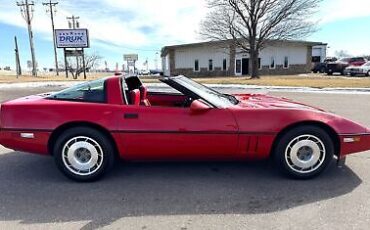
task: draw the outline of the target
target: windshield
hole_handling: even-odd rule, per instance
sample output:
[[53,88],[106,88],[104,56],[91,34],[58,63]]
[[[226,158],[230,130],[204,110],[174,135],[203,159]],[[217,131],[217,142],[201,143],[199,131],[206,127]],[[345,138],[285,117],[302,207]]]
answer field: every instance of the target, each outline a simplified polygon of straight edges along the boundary
[[83,83],[56,93],[54,93],[47,97],[48,99],[61,100],[73,101],[96,102],[101,103],[106,102],[105,89],[105,80],[107,79],[101,79],[93,81],[84,83]]
[[349,62],[350,60],[350,58],[342,58],[338,61],[343,62]]
[[[178,77],[171,78],[169,79],[170,83],[172,81],[176,83],[175,85],[171,84],[172,87],[186,95],[189,94],[185,91],[189,91],[199,97],[195,99],[203,99],[213,105],[219,108],[223,108],[238,104],[240,102],[234,96],[226,94],[223,94],[215,90],[194,81],[184,76],[180,76]],[[167,81],[163,81],[166,82],[167,84]],[[185,88],[186,90],[182,89]]]

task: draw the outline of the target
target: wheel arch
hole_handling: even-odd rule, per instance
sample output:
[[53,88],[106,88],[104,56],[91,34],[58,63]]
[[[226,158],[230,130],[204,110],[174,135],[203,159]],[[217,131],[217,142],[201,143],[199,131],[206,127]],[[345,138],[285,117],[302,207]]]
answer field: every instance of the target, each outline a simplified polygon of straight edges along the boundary
[[281,138],[287,133],[293,129],[294,129],[301,126],[314,126],[322,129],[326,132],[328,133],[332,140],[334,145],[334,155],[339,156],[341,150],[340,149],[340,140],[339,136],[335,130],[333,128],[326,124],[322,122],[318,121],[303,121],[301,122],[295,123],[288,126],[283,129],[278,133],[273,142],[273,144],[271,150],[270,156],[273,156],[273,154]]
[[74,121],[76,122],[72,122],[66,123],[56,128],[52,133],[48,141],[48,150],[51,156],[52,154],[53,156],[53,147],[56,141],[61,134],[67,130],[72,128],[81,127],[86,127],[94,129],[100,132],[108,138],[109,140],[113,145],[115,153],[117,156],[119,155],[118,148],[117,144],[110,132],[105,128],[95,123],[90,122]]

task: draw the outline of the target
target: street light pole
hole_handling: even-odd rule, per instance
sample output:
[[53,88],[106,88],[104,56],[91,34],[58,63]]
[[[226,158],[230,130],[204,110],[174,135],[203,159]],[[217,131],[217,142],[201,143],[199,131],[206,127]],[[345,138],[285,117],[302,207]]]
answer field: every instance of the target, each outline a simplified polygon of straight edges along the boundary
[[50,2],[41,3],[45,6],[47,6],[50,8],[46,11],[50,11],[51,20],[52,26],[53,39],[54,51],[55,64],[56,72],[57,76],[59,76],[59,70],[58,61],[57,52],[56,43],[55,30],[54,19],[54,15],[55,9],[54,9],[58,3],[59,2],[53,2],[50,0],[48,1]]

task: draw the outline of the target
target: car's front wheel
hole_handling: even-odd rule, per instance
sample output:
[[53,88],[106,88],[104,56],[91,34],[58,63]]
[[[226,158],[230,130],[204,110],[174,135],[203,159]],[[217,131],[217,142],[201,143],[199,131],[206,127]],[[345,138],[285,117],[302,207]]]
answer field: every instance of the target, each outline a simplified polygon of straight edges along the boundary
[[274,155],[275,162],[281,172],[293,178],[300,179],[309,179],[320,175],[332,161],[334,154],[334,145],[332,139],[326,131],[316,126],[302,126],[291,130],[282,136],[277,144]]
[[53,152],[56,163],[59,169],[69,178],[77,181],[84,182],[94,181],[100,178],[113,166],[114,160],[114,149],[108,138],[97,130],[85,127],[76,127],[78,128],[73,128],[66,131],[59,137],[54,146],[54,152]]

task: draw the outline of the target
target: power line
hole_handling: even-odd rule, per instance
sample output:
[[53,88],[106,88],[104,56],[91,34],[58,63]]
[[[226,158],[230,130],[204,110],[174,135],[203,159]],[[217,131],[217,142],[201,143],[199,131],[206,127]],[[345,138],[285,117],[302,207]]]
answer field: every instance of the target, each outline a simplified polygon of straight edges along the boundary
[[78,19],[79,21],[80,17],[72,15],[72,17],[67,17],[67,20],[69,20],[68,22],[70,30],[71,29],[76,29],[80,27],[79,24],[80,26]]
[[20,7],[21,13],[27,24],[28,28],[29,39],[31,52],[32,64],[32,75],[35,77],[37,77],[37,64],[35,54],[34,44],[33,40],[32,23],[34,8],[34,2],[29,3],[28,0],[24,0],[26,1],[17,2],[16,4]]
[[43,5],[48,7],[47,12],[50,12],[52,26],[53,40],[54,50],[55,64],[56,72],[57,76],[59,76],[59,72],[58,61],[57,52],[56,43],[55,32],[54,17],[54,13],[56,13],[56,9],[55,8],[58,3],[59,2],[53,2],[50,0],[48,1],[50,2],[46,2],[42,3]]
[[[80,19],[80,17],[72,15],[72,17],[66,17],[68,21],[68,24],[70,29],[77,29],[81,26],[80,25],[78,20]],[[76,68],[78,71],[79,67],[79,60],[77,54],[76,56]],[[75,50],[77,51],[77,47]],[[79,73],[76,74],[79,75]]]

